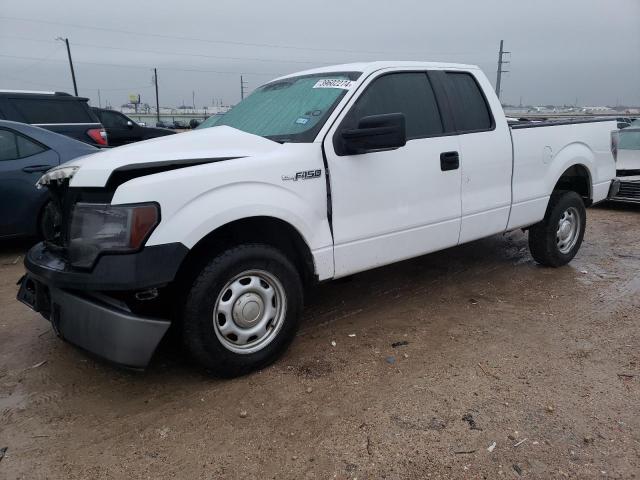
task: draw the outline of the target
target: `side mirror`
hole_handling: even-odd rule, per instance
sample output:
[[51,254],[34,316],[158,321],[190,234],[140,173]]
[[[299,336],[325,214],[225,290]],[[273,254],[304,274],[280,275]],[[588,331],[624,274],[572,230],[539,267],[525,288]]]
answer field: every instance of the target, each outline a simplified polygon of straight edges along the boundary
[[138,125],[142,127],[146,127],[146,122],[138,122]]
[[129,129],[132,129],[134,125],[132,121],[131,120],[127,120],[126,125]]
[[358,154],[395,149],[406,145],[406,122],[404,114],[400,113],[391,113],[389,114],[374,115],[361,118],[358,124],[358,128],[345,130],[341,131],[342,145],[342,154],[349,154],[353,155]]

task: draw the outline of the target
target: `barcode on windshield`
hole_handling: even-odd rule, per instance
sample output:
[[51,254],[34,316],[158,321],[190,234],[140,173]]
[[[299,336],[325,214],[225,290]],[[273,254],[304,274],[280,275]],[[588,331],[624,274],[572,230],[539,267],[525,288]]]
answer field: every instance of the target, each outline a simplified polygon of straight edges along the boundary
[[346,79],[322,79],[317,82],[312,88],[329,88],[348,89],[352,86],[354,82],[350,80]]

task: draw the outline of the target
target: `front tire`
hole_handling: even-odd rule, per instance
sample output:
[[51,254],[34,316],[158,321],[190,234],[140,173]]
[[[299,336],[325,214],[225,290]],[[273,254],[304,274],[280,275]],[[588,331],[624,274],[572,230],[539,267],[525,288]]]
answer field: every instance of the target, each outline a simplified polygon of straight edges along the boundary
[[299,325],[303,302],[302,283],[298,272],[292,263],[282,252],[268,245],[258,244],[245,244],[225,251],[211,260],[197,277],[186,299],[183,317],[183,341],[193,357],[210,372],[220,377],[235,377],[266,366],[276,360],[286,349],[294,337]]
[[41,209],[38,216],[37,231],[37,235],[40,239],[54,242],[58,241],[60,235],[61,215],[59,211],[49,199]]
[[578,251],[583,240],[586,224],[586,211],[583,200],[576,192],[570,191],[556,192],[551,196],[544,219],[529,229],[529,246],[531,254],[536,262],[545,266],[558,267],[565,265],[571,261]]

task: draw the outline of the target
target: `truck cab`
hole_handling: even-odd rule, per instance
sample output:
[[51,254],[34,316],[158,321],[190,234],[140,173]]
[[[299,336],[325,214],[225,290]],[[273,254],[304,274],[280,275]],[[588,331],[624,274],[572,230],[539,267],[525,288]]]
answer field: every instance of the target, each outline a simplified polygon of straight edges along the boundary
[[57,235],[32,248],[25,260],[28,273],[22,283],[19,299],[47,317],[62,338],[117,363],[136,368],[144,368],[171,323],[177,324],[189,352],[208,370],[220,376],[237,376],[275,361],[293,339],[299,323],[305,291],[318,281],[327,281],[517,228],[528,229],[531,254],[542,265],[557,267],[567,264],[579,250],[586,226],[585,207],[607,198],[615,173],[610,137],[616,122],[608,120],[523,123],[510,127],[488,80],[476,66],[420,62],[375,62],[326,67],[278,78],[262,86],[208,128],[122,147],[102,154],[99,163],[91,158],[74,160],[46,173],[38,183],[49,189],[59,208]]

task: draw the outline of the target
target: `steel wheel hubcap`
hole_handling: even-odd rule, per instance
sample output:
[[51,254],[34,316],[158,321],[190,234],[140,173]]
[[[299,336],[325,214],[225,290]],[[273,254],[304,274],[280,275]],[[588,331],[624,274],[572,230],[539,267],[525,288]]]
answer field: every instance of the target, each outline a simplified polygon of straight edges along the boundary
[[570,207],[562,213],[559,221],[556,236],[556,240],[559,251],[564,254],[568,254],[576,244],[580,233],[581,225],[581,219],[576,208]]
[[213,314],[213,324],[216,335],[224,347],[233,352],[245,354],[256,352],[272,342],[282,326],[286,312],[286,296],[282,284],[275,276],[268,272],[260,270],[250,270],[241,273],[232,278],[222,289],[216,301]]

